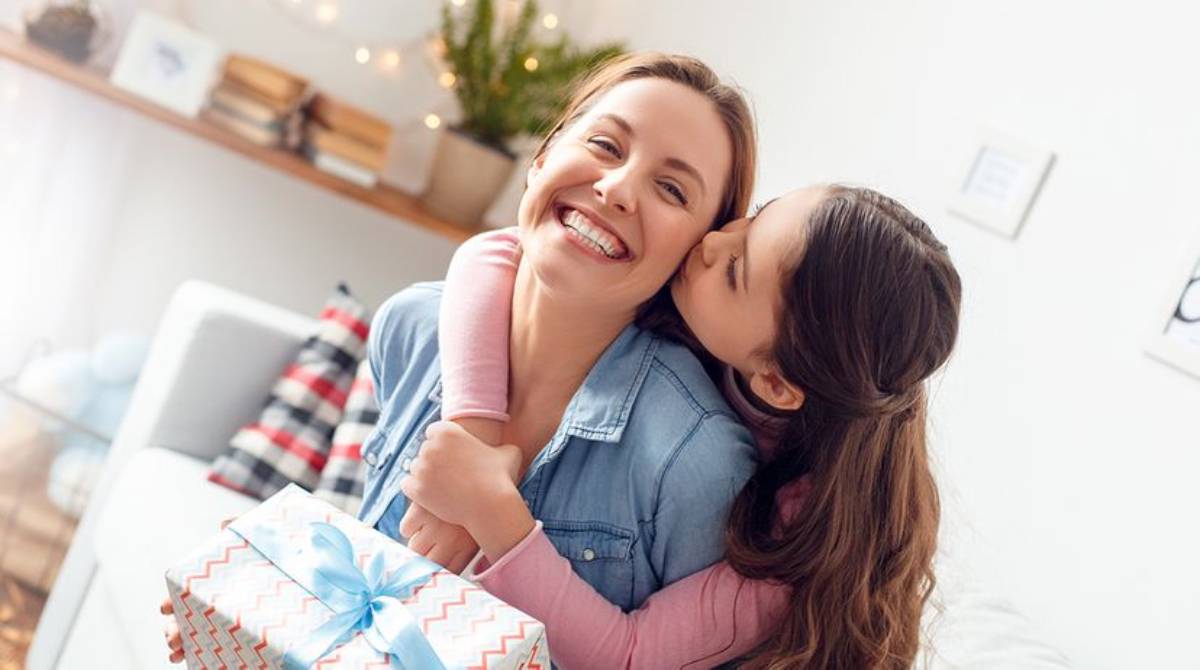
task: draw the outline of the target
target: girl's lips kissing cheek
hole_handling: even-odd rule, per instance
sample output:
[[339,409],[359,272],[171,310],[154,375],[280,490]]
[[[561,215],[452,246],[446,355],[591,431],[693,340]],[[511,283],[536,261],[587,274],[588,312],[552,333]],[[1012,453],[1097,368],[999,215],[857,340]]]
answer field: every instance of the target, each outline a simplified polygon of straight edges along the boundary
[[557,221],[566,233],[569,240],[582,249],[603,260],[623,262],[632,259],[628,247],[619,237],[605,226],[583,212],[568,205],[556,205],[553,210]]

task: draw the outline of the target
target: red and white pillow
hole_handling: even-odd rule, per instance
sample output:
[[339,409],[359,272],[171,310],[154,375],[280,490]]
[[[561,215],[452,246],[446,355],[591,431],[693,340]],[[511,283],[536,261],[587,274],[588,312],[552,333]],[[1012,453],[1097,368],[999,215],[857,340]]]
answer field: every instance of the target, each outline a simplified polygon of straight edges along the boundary
[[[343,414],[359,362],[363,360],[370,319],[370,311],[352,296],[343,283],[321,313],[317,332],[304,343],[294,363],[289,366],[275,384],[259,419],[239,430],[225,453],[214,461],[208,479],[254,497],[265,499],[293,481],[309,490],[315,489],[330,458],[331,440]],[[337,460],[344,461],[351,451],[344,448]],[[338,484],[332,490],[346,489],[346,484]],[[338,470],[347,470],[341,463]]]
[[343,417],[333,435],[329,459],[321,473],[315,494],[348,513],[357,514],[363,493],[366,473],[366,467],[361,460],[361,446],[378,421],[379,411],[375,397],[369,361],[364,358],[360,364],[344,409]]

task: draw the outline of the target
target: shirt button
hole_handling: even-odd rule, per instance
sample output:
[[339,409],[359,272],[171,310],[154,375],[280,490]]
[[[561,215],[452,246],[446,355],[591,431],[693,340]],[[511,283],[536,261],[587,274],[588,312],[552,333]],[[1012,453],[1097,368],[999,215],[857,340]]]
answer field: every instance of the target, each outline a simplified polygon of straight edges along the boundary
[[406,457],[402,460],[401,465],[403,471],[408,472],[410,469],[412,462],[412,458]]
[[582,557],[584,561],[591,561],[595,559],[596,555],[592,548],[586,548],[582,553]]
[[362,455],[362,459],[365,464],[369,466],[374,467],[377,463],[377,457],[374,451],[368,451]]

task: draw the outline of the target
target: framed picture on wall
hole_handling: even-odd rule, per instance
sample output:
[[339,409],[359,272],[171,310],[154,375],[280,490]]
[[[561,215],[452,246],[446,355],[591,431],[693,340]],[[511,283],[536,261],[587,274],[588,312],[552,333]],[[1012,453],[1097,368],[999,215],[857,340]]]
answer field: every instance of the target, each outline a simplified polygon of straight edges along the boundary
[[949,199],[949,211],[966,220],[1010,239],[1016,237],[1038,194],[1054,161],[1054,153],[992,130],[980,130],[960,172],[961,180]]
[[223,56],[223,51],[217,43],[185,26],[153,13],[142,11],[135,18],[122,45],[118,59],[110,77],[113,84],[187,117],[196,117],[207,100],[210,88],[217,75]]
[[1147,353],[1156,358],[1200,379],[1200,251],[1179,272],[1165,301],[1146,347]]

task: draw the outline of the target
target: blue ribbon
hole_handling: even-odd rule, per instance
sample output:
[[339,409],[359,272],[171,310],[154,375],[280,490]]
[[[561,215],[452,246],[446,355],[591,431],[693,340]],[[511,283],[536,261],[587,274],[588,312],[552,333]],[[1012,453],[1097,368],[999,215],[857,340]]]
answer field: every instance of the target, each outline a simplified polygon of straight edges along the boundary
[[413,616],[401,602],[427,581],[440,567],[425,558],[413,556],[396,572],[386,576],[383,553],[374,555],[365,573],[355,565],[353,547],[344,532],[329,523],[312,522],[309,546],[298,550],[287,548],[274,531],[266,527],[238,530],[236,522],[229,527],[243,537],[293,579],[306,588],[335,612],[333,617],[310,634],[305,641],[288,649],[284,656],[284,670],[303,670],[360,632],[373,649],[388,655],[395,670],[445,670],[445,666],[425,637]]

